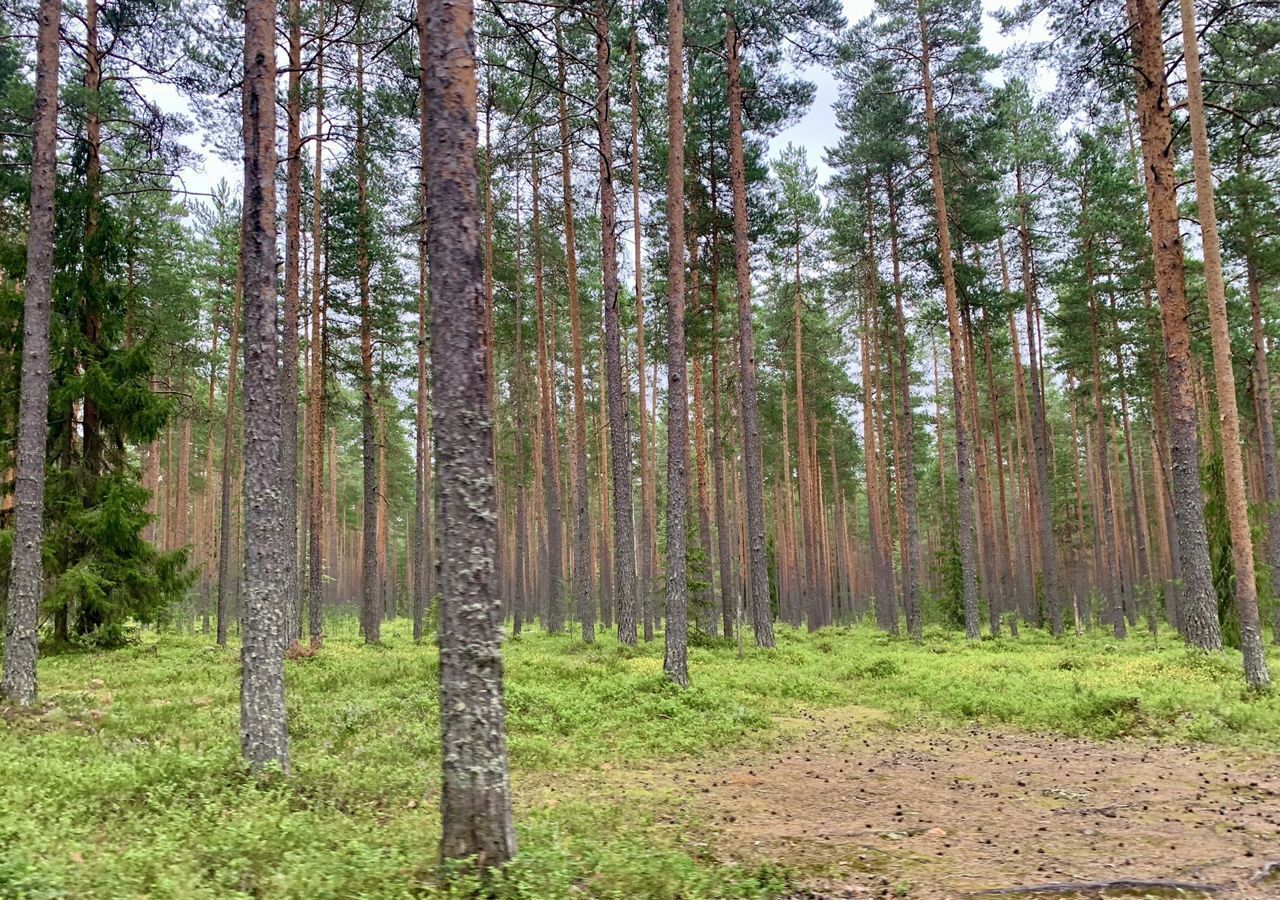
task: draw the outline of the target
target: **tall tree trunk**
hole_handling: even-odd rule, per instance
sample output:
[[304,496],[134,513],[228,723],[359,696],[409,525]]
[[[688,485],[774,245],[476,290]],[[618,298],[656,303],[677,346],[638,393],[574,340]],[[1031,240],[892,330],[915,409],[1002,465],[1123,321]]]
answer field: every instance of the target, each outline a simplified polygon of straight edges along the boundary
[[517,166],[515,186],[514,269],[514,285],[515,359],[512,367],[513,379],[511,390],[515,408],[515,486],[516,490],[515,533],[516,578],[512,601],[513,635],[518,635],[522,632],[529,591],[530,546],[532,542],[528,524],[527,503],[524,469],[526,456],[525,429],[526,390],[528,383],[523,333],[523,297],[522,236],[520,190],[520,173]]
[[[1094,267],[1092,241],[1087,236],[1083,248],[1085,271],[1085,287],[1088,297],[1090,316],[1092,383],[1092,393],[1095,433],[1094,442],[1096,477],[1100,505],[1101,525],[1101,549],[1103,564],[1103,580],[1100,585],[1103,603],[1111,609],[1113,633],[1118,640],[1126,637],[1126,623],[1122,600],[1118,556],[1119,547],[1113,542],[1115,512],[1110,471],[1109,431],[1102,394],[1101,339],[1098,305],[1094,280]],[[1088,204],[1087,192],[1081,191],[1081,218],[1087,231]]]
[[[630,402],[628,387],[623,380],[619,296],[617,231],[613,144],[610,110],[609,21],[607,0],[597,0],[595,7],[597,112],[597,130],[600,148],[600,186],[603,302],[605,318],[605,370],[610,459],[613,495],[613,568],[619,643],[635,645],[637,637],[636,570],[632,485]],[[644,390],[643,361],[639,369],[641,398]],[[637,243],[637,285],[639,281],[639,247]]]
[[1036,333],[1035,317],[1038,307],[1037,282],[1031,238],[1030,205],[1023,190],[1022,168],[1019,164],[1015,169],[1015,184],[1020,198],[1018,227],[1028,349],[1028,367],[1031,377],[1032,446],[1034,459],[1033,474],[1033,506],[1036,513],[1044,591],[1051,633],[1056,637],[1062,634],[1062,602],[1052,520],[1052,500],[1048,470],[1050,449]]
[[[574,609],[581,625],[583,640],[588,643],[594,642],[595,610],[590,588],[590,543],[589,498],[587,483],[587,459],[582,345],[574,215],[569,126],[566,93],[566,69],[563,49],[557,49],[559,124],[560,131],[567,289],[570,311],[573,370],[574,419],[571,474],[573,486],[574,518],[573,524],[572,587]],[[557,14],[556,23],[557,47],[562,45],[560,19]]]
[[503,866],[516,852],[512,822],[502,686],[500,599],[495,584],[497,525],[494,494],[493,433],[483,332],[484,310],[478,219],[476,156],[476,90],[472,2],[468,0],[429,0],[427,10],[427,133],[433,157],[428,179],[432,359],[442,543],[440,557],[440,702],[443,752],[442,857],[475,860],[479,867]]
[[561,515],[558,468],[555,463],[556,433],[550,353],[547,331],[542,269],[542,237],[540,217],[539,151],[534,147],[532,164],[532,226],[534,245],[534,278],[537,331],[539,402],[541,430],[541,461],[543,496],[543,513],[541,607],[544,611],[543,626],[550,633],[559,633],[564,628],[561,592]]
[[1204,267],[1224,465],[1228,519],[1232,542],[1235,596],[1239,619],[1246,681],[1254,690],[1265,690],[1270,684],[1259,615],[1252,536],[1248,517],[1247,498],[1241,449],[1241,440],[1216,210],[1210,154],[1206,127],[1194,2],[1180,0],[1197,200],[1204,253]]
[[61,5],[59,0],[40,0],[37,16],[36,80],[34,94],[31,190],[24,296],[23,337],[15,470],[14,520],[1,692],[7,700],[23,707],[36,703],[39,614],[44,594],[43,549],[46,432],[50,381],[50,349],[57,135],[57,106]]
[[[288,551],[298,558],[298,378],[300,291],[302,161],[301,112],[302,61],[301,56],[301,0],[289,0],[287,7],[288,23],[288,56],[289,66],[286,109],[286,185],[283,332],[281,378],[281,428],[283,441],[281,448],[282,479],[281,489],[286,518]],[[285,638],[287,644],[301,638],[301,613],[299,584],[296,575],[285,589]]]
[[276,268],[277,227],[275,181],[277,159],[275,137],[275,4],[264,0],[247,0],[245,7],[244,71],[244,183],[242,245],[245,318],[245,553],[241,712],[242,753],[252,768],[289,767],[284,678],[285,604],[297,557],[290,551],[288,510],[282,494],[282,408]]
[[1179,218],[1170,103],[1167,90],[1161,16],[1157,0],[1125,0],[1138,72],[1137,86],[1139,131],[1164,341],[1173,496],[1182,582],[1180,615],[1186,640],[1193,646],[1209,651],[1221,649],[1222,641],[1210,568],[1197,445],[1197,412],[1193,394],[1188,304],[1185,281],[1185,266]]
[[431,598],[429,592],[431,562],[427,547],[432,499],[428,492],[431,461],[428,454],[428,279],[428,214],[429,148],[427,99],[429,59],[427,51],[429,40],[428,0],[416,0],[416,22],[419,57],[419,167],[417,335],[417,392],[415,406],[415,461],[414,566],[416,577],[413,585],[412,620],[413,639],[416,643],[423,638],[426,610]]
[[669,265],[667,311],[668,352],[667,429],[667,598],[664,670],[668,678],[682,687],[687,686],[687,623],[686,531],[688,432],[688,395],[685,338],[685,313],[684,78],[684,0],[668,0],[668,57],[667,76],[668,146],[668,197],[667,212]]
[[741,47],[731,1],[726,8],[727,28],[730,180],[732,190],[738,318],[739,384],[742,449],[745,473],[745,496],[751,614],[757,647],[771,648],[775,646],[767,569],[763,493],[763,476],[760,437],[754,336],[752,329],[750,253],[746,195],[743,107],[740,61]]
[[965,402],[965,370],[962,348],[962,337],[951,244],[934,103],[934,88],[930,66],[930,45],[923,3],[921,3],[919,18],[922,51],[921,62],[932,186],[938,237],[940,262],[947,308],[953,388],[957,463],[959,547],[962,577],[966,637],[975,641],[980,635],[976,575],[975,527],[969,425]]
[[720,374],[719,287],[719,258],[717,184],[713,153],[711,167],[711,261],[709,279],[711,314],[710,332],[711,336],[711,456],[713,484],[715,495],[715,522],[717,546],[716,558],[720,582],[721,613],[724,636],[728,639],[733,639],[736,614],[734,599],[735,589],[733,584],[729,526],[727,519],[724,468],[725,447],[721,432]]
[[922,639],[923,618],[921,608],[919,577],[920,562],[918,505],[915,466],[913,403],[911,391],[911,371],[907,350],[907,328],[904,306],[900,261],[896,187],[891,168],[886,173],[895,305],[896,345],[900,381],[898,387],[901,394],[900,422],[902,458],[897,461],[898,488],[905,511],[905,538],[900,548],[904,608],[908,633],[916,642]]
[[324,494],[325,423],[327,400],[327,375],[325,363],[325,324],[324,306],[326,299],[324,272],[323,162],[324,110],[324,5],[320,3],[316,12],[318,22],[316,36],[315,156],[312,204],[312,287],[310,301],[312,370],[310,379],[309,416],[309,494],[308,599],[309,615],[308,630],[312,645],[317,647],[323,642],[324,570],[323,536],[325,531]]
[[381,605],[378,551],[379,491],[376,407],[374,372],[370,271],[367,181],[367,145],[364,84],[363,31],[357,18],[356,44],[355,145],[358,215],[357,249],[361,367],[362,479],[361,612],[361,631],[366,643],[378,643],[381,633]]

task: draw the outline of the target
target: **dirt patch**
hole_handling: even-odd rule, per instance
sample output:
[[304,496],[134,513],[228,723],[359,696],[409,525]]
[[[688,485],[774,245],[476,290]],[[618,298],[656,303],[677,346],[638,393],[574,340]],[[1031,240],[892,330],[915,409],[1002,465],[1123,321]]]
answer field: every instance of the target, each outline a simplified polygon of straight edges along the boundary
[[[1006,888],[1082,884],[1078,892],[1060,888],[1021,896],[1280,898],[1280,877],[1267,877],[1266,868],[1280,858],[1280,755],[1080,740],[975,729],[924,735],[885,732],[847,711],[814,720],[785,750],[748,757],[726,770],[704,765],[686,778],[703,816],[717,831],[710,848],[723,862],[783,862],[812,874],[810,897],[903,897],[936,900],[974,896],[1020,896],[982,893]],[[1188,891],[1196,883],[1220,888],[1211,895]],[[1106,892],[1095,885],[1129,881]]]

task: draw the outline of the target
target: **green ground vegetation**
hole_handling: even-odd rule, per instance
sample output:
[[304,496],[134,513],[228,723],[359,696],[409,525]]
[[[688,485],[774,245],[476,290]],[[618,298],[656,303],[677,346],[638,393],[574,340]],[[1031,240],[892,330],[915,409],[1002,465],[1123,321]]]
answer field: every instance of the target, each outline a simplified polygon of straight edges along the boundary
[[[1186,651],[1172,634],[1114,642],[1097,635],[1053,641],[1041,633],[969,643],[938,629],[919,646],[863,627],[808,635],[783,628],[772,654],[707,640],[690,650],[691,688],[681,692],[663,679],[661,640],[630,650],[606,635],[590,648],[569,635],[528,634],[506,645],[510,746],[521,850],[518,861],[487,890],[500,898],[661,898],[774,897],[786,892],[787,871],[718,865],[711,852],[712,834],[669,773],[692,758],[704,760],[785,740],[797,715],[854,706],[885,711],[868,719],[868,728],[942,729],[966,721],[1104,740],[1122,737],[1265,748],[1280,738],[1280,696],[1247,693],[1236,656],[1208,657]],[[436,651],[412,643],[407,621],[385,625],[383,645],[365,648],[345,621],[317,656],[288,662],[288,698],[294,766],[291,776],[251,781],[238,759],[238,652],[217,649],[206,636],[146,631],[124,650],[56,654],[40,661],[42,706],[31,714],[5,709],[0,726],[0,897],[468,897],[474,887],[462,878],[441,889],[437,862],[439,757]]]

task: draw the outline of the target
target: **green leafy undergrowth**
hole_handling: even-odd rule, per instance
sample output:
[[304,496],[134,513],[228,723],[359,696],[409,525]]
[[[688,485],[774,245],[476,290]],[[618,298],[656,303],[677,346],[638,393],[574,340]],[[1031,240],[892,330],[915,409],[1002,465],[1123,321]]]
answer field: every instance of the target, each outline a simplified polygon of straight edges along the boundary
[[[387,623],[383,645],[363,647],[349,622],[338,622],[320,654],[286,663],[294,772],[287,778],[249,779],[238,761],[238,654],[199,635],[148,632],[124,650],[53,655],[41,661],[41,707],[27,714],[6,709],[0,721],[0,897],[464,897],[480,891],[464,877],[439,888],[437,655],[430,645],[414,646],[407,622]],[[1126,736],[1250,746],[1273,745],[1280,734],[1280,699],[1245,692],[1238,657],[1195,655],[1170,638],[1113,643],[1100,636],[1054,640],[1040,634],[970,643],[937,630],[918,645],[864,628],[805,634],[782,628],[773,653],[709,642],[690,650],[691,689],[677,690],[663,679],[661,642],[626,649],[607,636],[589,648],[573,637],[529,633],[505,645],[509,736],[521,852],[517,862],[481,892],[499,898],[619,897],[652,898],[774,897],[786,893],[785,872],[718,865],[708,854],[706,836],[669,777],[653,776],[672,762],[783,740],[789,716],[825,709],[858,706],[886,710],[866,727],[933,728],[968,720],[1095,738]]]

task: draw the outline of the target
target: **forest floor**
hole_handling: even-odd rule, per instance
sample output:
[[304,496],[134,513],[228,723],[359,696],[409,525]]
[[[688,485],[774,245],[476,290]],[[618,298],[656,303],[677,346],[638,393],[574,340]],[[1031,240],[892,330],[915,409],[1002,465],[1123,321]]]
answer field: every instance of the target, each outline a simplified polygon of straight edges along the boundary
[[779,751],[750,754],[728,766],[700,764],[681,776],[702,794],[714,830],[713,852],[725,861],[781,863],[804,873],[805,898],[906,897],[928,900],[987,896],[1158,897],[1206,895],[1258,899],[1280,897],[1280,754],[1200,747],[1170,747],[1134,740],[1099,741],[977,727],[889,732],[871,727],[886,720],[882,712],[854,707],[817,714]]
[[[51,653],[41,660],[41,706],[28,712],[0,707],[0,898],[470,898],[697,900],[704,898],[963,898],[987,889],[1069,882],[1155,879],[1233,887],[1228,897],[1280,897],[1280,880],[1249,884],[1280,853],[1280,692],[1258,697],[1244,690],[1238,652],[1211,657],[1187,651],[1169,634],[1115,642],[1100,633],[1054,640],[1041,633],[971,642],[934,628],[920,645],[864,627],[806,634],[783,627],[771,653],[703,639],[690,649],[691,688],[678,690],[662,676],[662,639],[634,648],[533,632],[508,642],[505,650],[508,733],[520,855],[484,893],[457,877],[441,888],[437,861],[439,784],[438,658],[432,645],[413,645],[406,622],[388,622],[380,646],[362,646],[351,620],[338,620],[320,655],[286,663],[292,771],[288,777],[248,778],[238,760],[238,653],[200,634],[146,631],[121,650]],[[1280,652],[1270,647],[1271,669],[1280,673]]]

